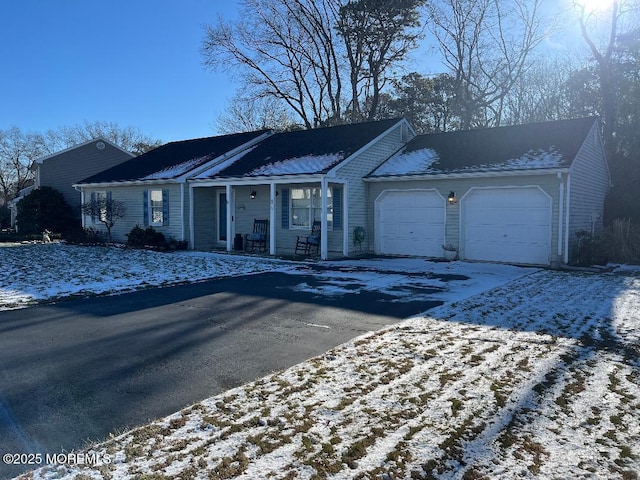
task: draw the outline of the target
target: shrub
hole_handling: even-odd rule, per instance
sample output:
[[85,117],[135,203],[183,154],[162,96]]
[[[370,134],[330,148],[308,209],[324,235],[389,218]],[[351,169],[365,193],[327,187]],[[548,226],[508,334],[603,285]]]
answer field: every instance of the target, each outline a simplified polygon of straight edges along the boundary
[[576,233],[578,239],[574,253],[572,263],[579,266],[604,265],[609,261],[619,263],[640,264],[640,226],[632,223],[630,219],[616,219],[603,230],[593,235],[589,232],[582,230]]
[[144,229],[137,225],[127,234],[127,245],[136,248],[150,247],[161,248],[166,247],[167,243],[165,237],[161,232],[157,232],[153,227],[148,227]]
[[27,234],[41,234],[44,230],[48,230],[58,233],[65,233],[78,228],[80,221],[79,215],[75,215],[73,211],[60,192],[50,187],[41,187],[34,190],[26,196],[18,203],[17,222],[20,233]]
[[103,232],[93,228],[79,228],[66,233],[63,237],[68,243],[84,245],[101,245],[105,243],[104,235]]

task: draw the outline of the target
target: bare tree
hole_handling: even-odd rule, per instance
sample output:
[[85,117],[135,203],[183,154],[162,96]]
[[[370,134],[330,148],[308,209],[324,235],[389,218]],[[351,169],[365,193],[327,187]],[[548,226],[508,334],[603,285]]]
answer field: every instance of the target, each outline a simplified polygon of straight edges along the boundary
[[42,135],[35,133],[25,133],[15,126],[7,130],[0,130],[0,199],[3,203],[16,197],[21,190],[33,183],[33,174],[32,170],[33,162],[38,158],[49,153],[50,149]]
[[[353,0],[340,7],[339,16],[337,20],[338,30],[344,40],[346,53],[349,64],[349,77],[351,89],[351,120],[355,121],[360,119],[373,120],[377,114],[381,91],[389,79],[391,66],[401,63],[416,46],[422,35],[419,10],[424,4],[425,0]],[[364,102],[359,100],[364,96]]]
[[219,17],[216,24],[207,28],[202,50],[205,66],[214,69],[235,72],[256,97],[271,97],[284,101],[300,119],[306,128],[312,128],[327,120],[341,117],[341,91],[340,64],[336,53],[333,25],[340,0],[245,0],[240,21],[230,23]]
[[70,126],[64,126],[46,132],[46,140],[48,148],[51,152],[62,150],[89,141],[98,137],[102,137],[117,145],[121,148],[137,155],[144,153],[161,145],[161,141],[144,134],[136,127],[128,126],[122,127],[113,122],[96,121]]
[[539,9],[541,0],[514,0],[508,3],[497,0],[441,0],[429,6],[432,32],[438,41],[445,65],[449,68],[454,79],[456,102],[462,129],[500,124],[506,96],[529,66],[529,55],[542,41],[546,33],[541,26]]
[[124,203],[118,200],[111,199],[111,195],[107,194],[106,196],[101,196],[95,195],[88,201],[81,205],[81,210],[84,215],[88,216],[104,225],[107,231],[107,235],[108,243],[111,243],[111,229],[119,219],[125,218],[126,214],[126,208]]
[[294,129],[296,126],[288,111],[283,104],[273,97],[253,98],[248,98],[241,95],[236,95],[228,104],[223,114],[219,115],[216,120],[217,130],[224,134],[229,134],[267,129],[272,129],[278,131],[285,131]]

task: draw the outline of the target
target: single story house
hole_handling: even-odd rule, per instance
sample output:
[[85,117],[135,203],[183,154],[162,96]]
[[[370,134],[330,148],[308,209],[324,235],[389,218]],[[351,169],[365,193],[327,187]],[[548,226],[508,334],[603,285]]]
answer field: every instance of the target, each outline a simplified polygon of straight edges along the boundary
[[576,232],[583,230],[592,232],[601,227],[604,201],[611,182],[598,122],[595,118],[578,119],[418,136],[365,178],[369,186],[368,201],[375,213],[368,227],[374,234],[374,251],[379,254],[441,256],[445,244],[457,250],[460,259],[543,265],[568,263],[577,239]]
[[68,204],[79,212],[80,205],[82,200],[81,195],[72,185],[90,176],[134,158],[135,156],[109,141],[100,137],[49,155],[36,159],[31,167],[35,174],[35,180],[33,185],[22,190],[18,196],[9,203],[11,211],[11,226],[15,227],[17,212],[17,204],[34,189],[44,186],[53,188],[61,192]]
[[[106,195],[125,202],[128,215],[111,229],[114,240],[124,241],[133,226],[152,226],[169,238],[188,241],[191,249],[233,249],[237,236],[251,233],[255,220],[268,220],[267,252],[272,255],[293,254],[298,236],[308,235],[314,220],[321,223],[319,255],[322,259],[353,256],[362,253],[442,257],[444,244],[456,249],[460,259],[543,265],[568,262],[577,230],[592,231],[600,226],[604,201],[610,181],[597,119],[588,118],[508,127],[417,136],[405,118],[281,133],[262,131],[174,142],[86,179],[76,185],[86,199],[91,195]],[[83,218],[86,227],[92,219]]]
[[[369,212],[367,201],[367,187],[363,178],[416,135],[405,118],[381,121],[279,133],[267,131],[245,133],[170,143],[76,184],[85,198],[95,195],[104,195],[125,202],[128,214],[113,226],[112,235],[113,240],[125,241],[127,233],[135,226],[152,226],[169,239],[188,240],[191,248],[205,250],[216,248],[233,249],[235,235],[251,233],[255,219],[269,220],[268,253],[273,254],[293,254],[297,236],[308,235],[314,221],[321,221],[320,258],[352,256],[362,248],[351,241],[354,229],[366,225]],[[100,228],[100,223],[85,216],[84,225]]]

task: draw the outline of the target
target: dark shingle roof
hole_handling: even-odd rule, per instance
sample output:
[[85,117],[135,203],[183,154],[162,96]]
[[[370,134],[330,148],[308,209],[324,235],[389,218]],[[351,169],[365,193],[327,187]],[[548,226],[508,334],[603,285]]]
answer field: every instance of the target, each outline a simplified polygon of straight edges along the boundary
[[220,136],[173,142],[166,144],[112,168],[106,170],[79,182],[83,184],[121,182],[141,180],[164,179],[170,179],[178,177],[213,160],[267,132],[267,130]]
[[318,174],[325,173],[390,128],[401,121],[399,118],[379,121],[289,132],[272,135],[232,163],[222,168],[214,168],[198,176],[199,179],[228,177],[307,174]]
[[528,169],[561,168],[570,166],[591,129],[596,121],[594,117],[576,119],[446,133],[421,135],[414,138],[399,152],[371,173],[370,177],[385,176],[414,175],[486,171],[503,171]]

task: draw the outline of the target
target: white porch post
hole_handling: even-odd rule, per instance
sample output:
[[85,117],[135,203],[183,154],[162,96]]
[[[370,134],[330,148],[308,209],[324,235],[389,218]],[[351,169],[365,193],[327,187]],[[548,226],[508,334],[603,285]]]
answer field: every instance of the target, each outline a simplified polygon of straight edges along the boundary
[[348,214],[349,210],[348,205],[348,183],[342,183],[342,200],[341,205],[343,210],[342,211],[343,245],[343,253],[344,257],[349,257],[349,218]]
[[276,184],[271,182],[270,187],[270,204],[269,235],[269,242],[270,240],[269,249],[270,255],[275,255],[276,251]]
[[228,252],[231,252],[233,247],[232,228],[233,217],[232,206],[232,196],[233,192],[231,184],[226,184],[226,197],[227,205],[226,203],[227,219],[227,223],[226,228],[227,232],[226,237],[226,248]]
[[189,249],[195,249],[194,240],[195,235],[194,228],[194,189],[193,185],[189,184],[189,244]]
[[328,256],[328,233],[327,210],[328,203],[327,200],[327,178],[323,177],[321,181],[321,208],[322,206],[321,215],[321,237],[320,254],[322,260],[327,260]]

